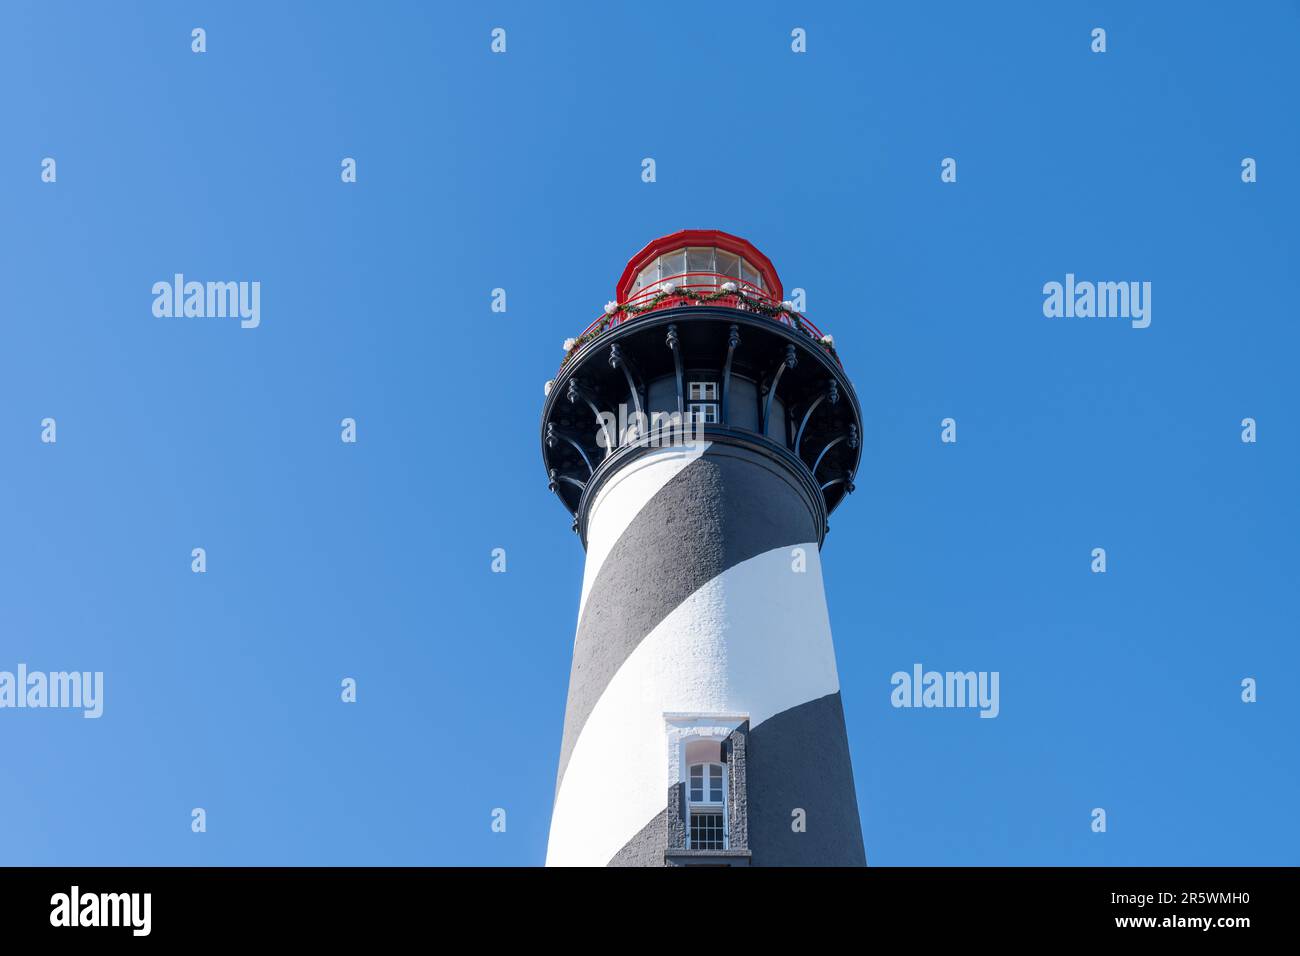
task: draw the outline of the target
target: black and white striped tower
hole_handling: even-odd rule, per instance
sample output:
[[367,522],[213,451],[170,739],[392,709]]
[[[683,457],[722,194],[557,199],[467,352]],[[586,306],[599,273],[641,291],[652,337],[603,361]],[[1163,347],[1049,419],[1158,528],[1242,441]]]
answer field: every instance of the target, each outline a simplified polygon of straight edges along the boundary
[[749,242],[715,230],[686,230],[652,242],[629,262],[606,314],[570,345],[558,376],[548,384],[542,419],[543,456],[551,486],[569,512],[587,553],[547,857],[547,865],[864,865],[865,857],[820,563],[828,515],[851,490],[859,460],[860,408],[831,342],[786,301],[775,267]]

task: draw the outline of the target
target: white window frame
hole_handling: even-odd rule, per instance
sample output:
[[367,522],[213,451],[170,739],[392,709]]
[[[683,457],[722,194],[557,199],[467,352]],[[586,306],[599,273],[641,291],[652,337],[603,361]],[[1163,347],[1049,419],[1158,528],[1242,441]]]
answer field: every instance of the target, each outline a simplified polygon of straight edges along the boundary
[[[691,844],[691,821],[696,812],[709,815],[722,815],[723,850],[729,849],[728,776],[728,766],[722,762],[707,761],[703,763],[687,765],[685,778],[686,802],[686,849],[695,849]],[[721,768],[721,802],[716,802],[706,799],[694,802],[691,798],[691,781],[690,772],[696,765],[705,768],[703,792],[706,798],[711,794],[711,768],[716,767]]]
[[688,386],[688,400],[693,401],[717,401],[718,382],[714,381],[689,381]]
[[718,424],[720,418],[719,403],[695,403],[687,405],[687,424],[693,425],[697,423],[702,424]]
[[[719,760],[688,765],[686,777],[688,796],[688,805],[695,807],[716,807],[724,805],[726,801],[726,787],[727,765]],[[697,766],[704,769],[705,773],[703,779],[704,783],[701,793],[706,795],[699,800],[694,800],[690,795],[692,777],[691,773]],[[708,798],[712,792],[712,771],[715,767],[720,771],[722,794],[720,801],[714,801]]]
[[[689,788],[689,767],[686,760],[688,745],[693,740],[714,740],[721,746],[733,732],[750,719],[749,713],[721,713],[667,712],[664,716],[667,739],[667,766],[669,787],[681,783],[685,792],[686,814],[684,821],[686,828],[686,840],[689,844],[690,813]],[[724,846],[730,848],[730,820],[728,812],[730,769],[724,762],[723,822],[724,826]]]

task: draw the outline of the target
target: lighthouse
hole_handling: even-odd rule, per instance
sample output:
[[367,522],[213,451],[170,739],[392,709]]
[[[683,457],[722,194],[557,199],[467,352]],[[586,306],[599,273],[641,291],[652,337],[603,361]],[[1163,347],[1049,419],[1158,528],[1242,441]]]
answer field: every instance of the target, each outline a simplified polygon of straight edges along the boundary
[[820,559],[830,514],[854,488],[862,428],[859,404],[831,340],[785,298],[779,274],[765,255],[745,239],[715,230],[684,230],[651,242],[629,261],[602,316],[566,345],[563,364],[547,387],[541,422],[542,455],[550,488],[570,515],[586,554],[546,862],[552,866],[833,866],[866,864]]

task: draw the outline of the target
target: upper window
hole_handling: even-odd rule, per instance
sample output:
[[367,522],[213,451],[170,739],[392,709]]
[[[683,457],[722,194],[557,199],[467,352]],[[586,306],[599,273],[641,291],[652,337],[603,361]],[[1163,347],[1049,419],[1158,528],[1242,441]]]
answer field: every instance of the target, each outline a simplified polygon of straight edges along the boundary
[[648,297],[658,291],[663,282],[670,281],[679,288],[686,287],[701,291],[711,291],[726,281],[735,281],[743,287],[747,284],[752,291],[765,291],[765,284],[760,269],[733,253],[711,247],[688,247],[659,256],[640,271],[630,291],[631,298],[641,295]]
[[727,814],[725,798],[725,767],[719,762],[694,763],[689,767],[688,786],[688,847],[697,850],[723,850],[727,848]]
[[690,771],[689,799],[691,804],[722,804],[724,797],[724,767],[719,763],[692,764]]
[[669,787],[666,808],[668,862],[726,865],[728,857],[748,855],[749,845],[746,806],[746,743],[749,716],[735,713],[665,713],[665,721],[668,731],[666,752]]

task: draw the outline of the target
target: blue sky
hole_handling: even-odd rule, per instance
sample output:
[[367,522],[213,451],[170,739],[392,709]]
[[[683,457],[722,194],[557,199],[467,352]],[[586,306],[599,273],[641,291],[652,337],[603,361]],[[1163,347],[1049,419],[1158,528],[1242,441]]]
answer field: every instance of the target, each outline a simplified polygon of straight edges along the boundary
[[[1297,391],[1297,7],[1274,2],[1243,12],[1200,4],[582,4],[159,4],[6,4],[0,36],[0,79],[7,91],[0,165],[0,249],[7,305],[0,331],[0,668],[104,671],[104,717],[53,710],[0,710],[0,864],[540,864],[544,858],[583,557],[540,466],[537,416],[563,341],[594,319],[629,256],[653,237],[684,228],[719,228],[751,239],[807,297],[809,316],[834,337],[865,411],[864,456],[855,494],[834,516],[823,559],[868,859],[873,864],[1297,864]],[[891,708],[889,676],[918,662],[931,669],[1000,671],[1001,714]],[[153,317],[151,285],[178,272],[200,279],[261,281],[261,324]],[[1065,277],[1152,282],[1152,323],[1043,317],[1042,285]],[[358,679],[358,704],[338,701],[343,676]],[[940,444],[939,421],[957,419],[958,444]],[[358,183],[339,182],[343,156],[357,158]],[[357,444],[339,442],[341,418],[358,420]],[[1240,702],[1241,678],[1258,679],[1258,703]],[[507,54],[489,52],[491,28],[507,29]],[[208,573],[190,573],[191,548],[207,549]],[[1090,832],[1091,808],[1107,809],[1108,833]],[[1107,549],[1107,574],[1089,572],[1092,548]],[[40,443],[44,417],[57,418],[58,444]],[[489,573],[494,547],[507,549],[508,573]],[[958,182],[940,183],[942,158],[958,160]],[[1242,157],[1258,160],[1258,183],[1241,182]],[[494,287],[508,290],[508,313],[489,311]],[[208,811],[208,832],[190,832],[192,807]],[[808,53],[791,53],[792,28],[807,29]],[[1255,445],[1239,440],[1244,416],[1259,422]],[[207,29],[207,53],[190,52],[193,27]],[[57,183],[39,180],[45,156],[57,159]],[[1089,51],[1096,26],[1107,29],[1107,53]],[[507,832],[490,832],[494,807],[507,809]],[[657,183],[641,182],[642,158],[656,159]]]

